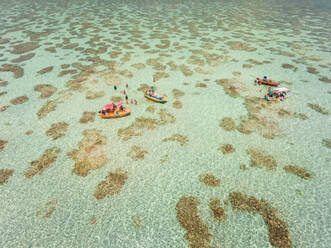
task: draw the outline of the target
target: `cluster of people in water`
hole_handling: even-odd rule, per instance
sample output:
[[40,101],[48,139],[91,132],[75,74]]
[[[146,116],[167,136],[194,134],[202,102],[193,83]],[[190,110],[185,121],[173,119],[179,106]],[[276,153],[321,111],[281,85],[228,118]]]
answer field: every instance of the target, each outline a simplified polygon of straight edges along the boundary
[[156,98],[157,99],[162,100],[162,96],[158,95],[155,91],[153,86],[152,88],[145,91],[145,94],[150,97]]
[[271,90],[270,86],[268,89],[268,93],[265,94],[265,99],[269,101],[271,100],[275,100],[282,101],[288,96],[286,91],[275,91]]

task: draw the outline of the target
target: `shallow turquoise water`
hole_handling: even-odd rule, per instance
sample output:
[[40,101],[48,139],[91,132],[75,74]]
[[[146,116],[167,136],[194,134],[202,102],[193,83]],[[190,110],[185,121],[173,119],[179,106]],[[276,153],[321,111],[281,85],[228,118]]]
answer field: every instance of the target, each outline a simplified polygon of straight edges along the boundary
[[[10,71],[0,71],[0,81],[7,81],[8,85],[0,87],[0,105],[10,107],[0,114],[0,140],[9,141],[0,152],[0,169],[14,170],[7,183],[0,185],[0,247],[187,247],[189,243],[184,236],[186,232],[177,219],[176,205],[182,197],[191,196],[199,200],[198,213],[213,235],[209,245],[219,247],[270,247],[267,227],[260,215],[240,212],[222,203],[228,219],[224,222],[218,222],[212,217],[209,205],[210,199],[229,200],[229,192],[240,192],[269,202],[279,213],[288,226],[292,247],[328,247],[330,240],[331,195],[330,190],[330,149],[323,144],[322,139],[331,139],[330,33],[331,19],[331,5],[325,1],[223,1],[126,1],[81,1],[53,3],[17,1],[13,3],[0,2],[0,66],[4,69],[6,64],[19,66],[24,69],[24,75],[18,79]],[[249,106],[244,102],[251,97],[263,97],[267,87],[253,85],[254,78],[267,75],[276,81],[285,81],[284,85],[293,91],[286,101],[272,105],[276,109],[305,114],[306,120],[278,115],[269,107],[262,111],[267,119],[276,122],[274,126],[253,125],[251,134],[224,130],[219,124],[224,117],[231,117],[239,126],[242,116],[248,116]],[[66,153],[78,148],[78,144],[83,138],[82,131],[96,127],[109,141],[102,149],[111,161],[99,169],[93,170],[85,177],[73,174],[74,162]],[[114,96],[124,96],[118,92],[124,89],[127,82],[129,97],[138,101],[138,105],[129,104],[133,112],[129,117],[113,120],[104,120],[96,116],[95,122],[79,123],[83,111],[96,112]],[[142,130],[142,134],[123,142],[117,130],[130,126],[138,117],[159,118],[158,113],[162,108],[176,117],[176,122],[158,126],[152,130]],[[94,195],[97,185],[118,167],[128,171],[128,178],[119,193],[97,201]],[[40,174],[28,179],[23,175],[33,161],[39,159],[45,150],[55,146],[61,149],[56,161]],[[156,72],[167,73],[155,83],[157,91],[169,97],[169,102],[163,105],[148,102],[138,89],[143,83],[151,85]],[[278,164],[276,171],[251,167],[247,149],[257,149],[273,156]],[[55,141],[45,134],[52,124],[60,121],[70,124],[64,136]],[[282,167],[291,164],[305,168],[314,176],[307,180],[285,172]],[[219,79],[233,79],[241,96],[235,98],[226,93],[226,88],[215,83]],[[58,89],[50,98],[41,99],[33,87],[39,84],[50,84]],[[14,46],[31,41],[38,43],[41,47],[21,54],[13,53]],[[220,187],[209,187],[199,181],[199,175],[208,173],[221,180]],[[87,88],[80,91],[69,89],[65,84],[75,76],[88,79],[82,83]],[[57,103],[56,109],[39,119],[37,113],[49,99]],[[143,159],[133,160],[128,154],[133,146],[138,146],[147,151]],[[73,63],[92,65],[91,57],[100,62],[93,64],[94,70],[83,76]],[[181,146],[177,141],[162,142],[176,132],[188,138],[187,145]],[[104,91],[104,96],[90,100],[86,99],[87,90]],[[231,144],[236,152],[224,155],[218,148],[223,144]],[[323,114],[308,107],[308,103],[316,104],[327,110],[330,114]],[[14,105],[10,100],[25,95],[30,99],[25,103]],[[36,53],[31,59],[17,63],[12,60],[29,53]],[[263,137],[264,132],[283,134],[273,139]],[[42,75],[36,73],[47,66],[54,66],[53,70]],[[61,71],[74,69],[77,73],[58,76]],[[178,89],[186,93],[177,99],[172,89]],[[284,68],[283,63],[298,67],[297,71]],[[178,99],[182,104],[182,108],[174,108],[172,103]],[[119,89],[114,92],[111,80],[115,80]],[[138,63],[144,64],[143,70],[132,67]],[[195,87],[196,83],[206,83],[206,88]],[[150,106],[154,106],[155,114],[145,110]],[[132,220],[137,215],[141,221],[138,225]],[[60,69],[62,64],[70,64],[68,69]],[[44,49],[55,46],[55,53]],[[96,220],[95,225],[88,222],[93,216]],[[240,170],[242,164],[247,166],[249,170]],[[72,48],[64,47],[74,43],[79,43]],[[53,206],[55,211],[45,217]],[[29,135],[24,134],[29,130],[34,132]]]

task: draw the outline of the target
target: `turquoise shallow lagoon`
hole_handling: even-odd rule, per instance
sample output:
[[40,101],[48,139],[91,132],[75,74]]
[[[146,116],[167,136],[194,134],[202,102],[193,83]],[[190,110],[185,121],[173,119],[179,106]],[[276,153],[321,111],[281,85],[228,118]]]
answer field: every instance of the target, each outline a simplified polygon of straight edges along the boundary
[[[331,4],[326,1],[286,1],[282,0],[226,1],[129,1],[20,1],[0,1],[0,247],[283,247],[330,247],[331,237],[331,50]],[[254,79],[266,75],[290,90],[290,96],[283,101],[267,102],[264,97],[268,87],[254,85]],[[97,112],[106,104],[125,101],[124,89],[128,97],[127,105],[132,111],[129,116],[116,119],[101,119]],[[143,92],[151,85],[170,99],[164,105],[144,99]]]

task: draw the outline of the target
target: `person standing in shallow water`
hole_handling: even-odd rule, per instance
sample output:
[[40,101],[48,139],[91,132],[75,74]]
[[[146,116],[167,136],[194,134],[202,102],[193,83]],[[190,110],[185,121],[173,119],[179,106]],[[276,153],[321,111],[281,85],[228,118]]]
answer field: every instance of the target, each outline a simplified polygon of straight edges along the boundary
[[117,86],[115,84],[114,86],[114,90],[117,90]]

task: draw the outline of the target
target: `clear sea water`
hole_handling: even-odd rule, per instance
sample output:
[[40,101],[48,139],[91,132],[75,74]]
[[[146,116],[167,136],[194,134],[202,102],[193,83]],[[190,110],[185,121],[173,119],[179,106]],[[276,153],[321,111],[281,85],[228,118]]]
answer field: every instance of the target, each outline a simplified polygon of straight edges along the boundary
[[[281,219],[287,223],[293,247],[331,247],[331,83],[331,5],[329,1],[310,0],[196,1],[187,0],[169,1],[136,0],[116,1],[20,1],[0,1],[0,82],[7,82],[0,86],[0,107],[10,106],[0,113],[0,140],[6,141],[0,154],[0,170],[14,170],[7,182],[0,185],[0,247],[189,247],[184,230],[177,218],[176,205],[182,197],[194,197],[199,201],[198,210],[201,221],[207,225],[212,236],[210,247],[273,247],[269,242],[268,229],[261,215],[241,212],[222,202],[228,219],[220,223],[212,217],[209,205],[211,199],[229,200],[229,192],[241,192],[246,195],[265,200],[278,211]],[[290,98],[264,106],[261,113],[274,122],[274,126],[253,125],[251,134],[224,130],[220,125],[224,117],[232,118],[238,127],[242,119],[252,114],[244,100],[254,97],[263,98],[268,87],[254,85],[254,79],[266,75],[291,90]],[[107,138],[107,144],[96,151],[106,155],[109,161],[99,169],[91,170],[86,177],[72,173],[76,162],[67,154],[78,147],[84,137],[82,132],[87,129],[96,129]],[[123,97],[122,90],[127,90],[132,115],[118,119],[101,119],[97,114],[94,121],[83,123],[79,121],[84,111],[97,112],[115,96]],[[157,126],[153,129],[135,129],[141,134],[124,141],[118,132],[121,128],[127,128],[139,117],[158,119],[161,108],[176,117],[175,122]],[[105,180],[109,172],[115,172],[117,168],[128,171],[128,178],[117,193],[98,200],[94,194],[99,183]],[[55,161],[39,174],[28,179],[24,173],[31,167],[30,162],[38,160],[47,148],[56,147],[61,149]],[[260,150],[277,160],[277,170],[249,166],[251,159],[247,149]],[[165,104],[153,103],[144,98],[140,84],[154,85],[159,93],[167,95],[170,100]],[[45,134],[52,124],[65,121],[69,126],[63,136],[55,140]],[[282,169],[287,165],[295,165],[306,169],[313,177],[306,180]],[[40,92],[33,90],[39,84],[50,84],[58,90],[48,98],[40,98]],[[239,98],[226,93],[227,87],[215,83],[220,79],[230,79],[234,86],[238,86]],[[198,179],[201,174],[212,174],[221,181],[218,187],[207,186]],[[56,102],[56,108],[41,118],[36,114],[48,100]],[[68,89],[67,81],[85,77],[83,90]],[[144,158],[133,158],[128,154],[135,145],[146,151]],[[174,134],[185,136],[189,141],[182,147],[178,141],[162,141]],[[224,154],[217,149],[224,144],[231,144],[235,149],[234,153]],[[40,46],[30,51],[16,51],[15,46],[29,42],[23,48],[36,44]],[[88,91],[104,92],[103,96],[92,99],[85,98]],[[9,64],[25,70],[22,76],[7,70]],[[15,105],[11,101],[20,96],[28,96],[28,101]],[[90,71],[83,73],[74,63],[89,66]],[[261,130],[280,135],[273,138],[264,137]],[[281,108],[293,114],[283,117],[276,113]],[[32,53],[31,58],[20,62],[14,59]],[[36,72],[53,65],[52,70],[41,75]],[[174,97],[174,88],[184,92],[184,96]],[[64,70],[77,70],[72,74],[58,75]],[[312,109],[309,104],[321,107],[325,113]],[[182,102],[182,108],[174,108],[174,101]],[[306,119],[295,118],[294,113],[304,114]],[[156,109],[154,113],[145,110],[151,106]],[[130,99],[137,99],[138,105],[131,104]],[[203,83],[206,87],[196,87],[196,83]],[[246,164],[247,170],[239,169],[242,164]]]

